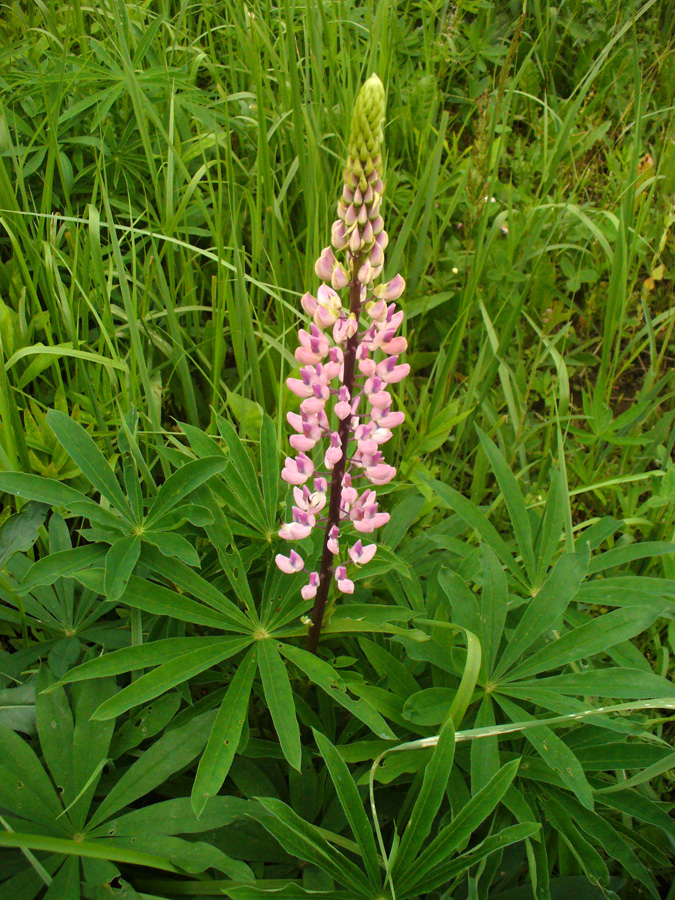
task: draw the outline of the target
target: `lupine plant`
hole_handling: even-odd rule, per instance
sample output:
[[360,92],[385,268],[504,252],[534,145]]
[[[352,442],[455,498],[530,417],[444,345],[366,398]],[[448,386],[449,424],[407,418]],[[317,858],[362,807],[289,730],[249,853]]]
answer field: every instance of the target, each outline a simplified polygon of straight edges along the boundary
[[[360,537],[347,548],[350,533],[371,534],[389,521],[389,513],[379,511],[374,486],[386,484],[394,478],[397,470],[386,462],[381,447],[392,437],[392,429],[404,422],[404,412],[393,410],[389,386],[404,379],[411,368],[398,360],[407,347],[406,337],[397,334],[405,316],[393,301],[400,299],[406,284],[399,274],[387,283],[373,284],[382,273],[388,238],[381,211],[384,187],[382,154],[385,90],[376,73],[362,85],[353,112],[343,191],[337,207],[338,217],[332,228],[332,247],[345,258],[341,263],[329,245],[316,261],[315,272],[322,282],[315,295],[308,292],[301,298],[303,308],[312,321],[308,330],[301,327],[295,357],[301,365],[300,378],[288,377],[287,387],[301,399],[300,413],[290,412],[287,419],[296,433],[289,440],[298,456],[286,458],[282,479],[294,487],[293,521],[282,526],[279,535],[286,540],[304,540],[320,522],[324,535],[319,571],[312,571],[301,592],[304,600],[314,599],[308,642],[309,650],[317,650],[330,586],[334,580],[338,591],[350,595],[355,587],[348,575],[348,565],[365,565],[376,555],[376,543],[364,544]],[[275,563],[288,575],[305,570],[304,559],[293,549],[288,557],[278,553]],[[323,471],[308,454],[322,455]],[[348,291],[347,307],[339,292]],[[313,478],[313,491],[307,486]]]

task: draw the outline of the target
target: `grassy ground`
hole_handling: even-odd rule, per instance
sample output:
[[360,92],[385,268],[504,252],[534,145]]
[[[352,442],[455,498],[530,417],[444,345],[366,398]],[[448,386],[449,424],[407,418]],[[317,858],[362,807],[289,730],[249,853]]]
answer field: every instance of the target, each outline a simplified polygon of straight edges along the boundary
[[[392,492],[433,474],[498,517],[506,512],[475,426],[492,436],[515,471],[530,509],[539,510],[547,499],[555,460],[564,465],[577,532],[610,515],[624,522],[622,541],[671,540],[675,532],[673,263],[675,214],[675,7],[667,0],[568,0],[555,6],[545,0],[479,0],[406,2],[170,0],[16,1],[3,3],[0,18],[0,469],[37,473],[82,486],[81,474],[45,425],[45,412],[55,406],[76,418],[112,457],[112,436],[132,406],[139,412],[148,485],[166,460],[158,452],[180,421],[216,433],[218,413],[237,423],[242,438],[257,436],[262,409],[274,418],[280,438],[291,399],[282,383],[293,367],[300,295],[315,285],[314,261],[329,238],[343,161],[349,114],[358,85],[375,70],[387,86],[386,166],[387,276],[403,273],[412,376],[399,387],[399,401],[409,416],[393,447],[401,477]],[[672,629],[654,625],[641,647],[661,675],[671,671]],[[675,563],[668,557],[634,564],[636,573],[675,576]],[[433,522],[438,511],[420,506],[410,528]]]

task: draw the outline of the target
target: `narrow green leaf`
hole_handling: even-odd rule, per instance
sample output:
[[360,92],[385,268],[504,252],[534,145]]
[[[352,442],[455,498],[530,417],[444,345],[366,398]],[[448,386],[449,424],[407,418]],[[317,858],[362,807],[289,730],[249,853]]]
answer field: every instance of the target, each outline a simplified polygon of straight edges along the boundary
[[227,460],[221,456],[212,456],[200,459],[192,460],[171,474],[161,486],[145,519],[145,527],[151,527],[153,522],[166,513],[184,498],[216,474],[224,471],[228,464]]
[[222,642],[222,637],[201,637],[171,638],[154,641],[140,645],[127,647],[103,655],[83,663],[65,674],[57,683],[47,688],[46,693],[50,692],[65,684],[112,675],[116,675],[161,665],[180,656],[206,646],[210,647]]
[[21,591],[27,591],[38,585],[52,585],[58,578],[67,577],[83,569],[100,563],[104,558],[108,550],[105,545],[92,544],[52,553],[35,562],[27,571],[21,583]]
[[396,736],[379,713],[364,698],[354,699],[347,694],[345,684],[337,671],[325,661],[307,651],[285,643],[279,645],[280,652],[309,677],[311,681],[327,693],[333,701],[347,709],[353,716],[361,721],[382,739],[394,740]]
[[481,612],[481,629],[477,636],[479,638],[482,656],[482,671],[486,681],[492,671],[499,649],[505,622],[508,603],[508,588],[505,574],[496,556],[487,544],[483,544],[481,550],[481,564],[483,576],[483,583],[480,606]]
[[629,609],[619,609],[599,617],[565,634],[559,639],[544,647],[509,673],[508,681],[529,677],[603,651],[646,630],[659,616],[658,611],[637,607]]
[[503,829],[495,835],[491,835],[477,846],[456,859],[451,861],[445,861],[432,871],[426,870],[424,878],[420,877],[409,887],[405,887],[406,894],[422,895],[442,887],[480,861],[512,844],[537,834],[541,828],[540,823],[523,823]]
[[131,606],[159,616],[168,616],[195,624],[208,626],[223,630],[227,628],[228,623],[218,612],[181,594],[169,590],[144,579],[132,575],[122,598],[125,603]]
[[138,560],[141,548],[141,538],[136,534],[120,538],[110,547],[105,561],[104,587],[108,601],[115,602],[122,596]]
[[[529,741],[549,767],[553,770],[567,788],[575,794],[581,804],[589,809],[593,808],[593,791],[586,777],[583,767],[573,752],[562,739],[546,726],[523,731],[525,738]],[[533,722],[537,720],[513,701],[498,694],[496,700],[512,721]]]
[[124,772],[104,798],[90,820],[88,828],[92,829],[104,822],[121,809],[128,807],[135,801],[149,793],[187,765],[200,753],[206,742],[208,731],[215,717],[215,712],[210,711],[190,719],[186,724],[167,732],[147,750]]
[[536,578],[536,567],[534,557],[532,536],[529,515],[518,483],[505,459],[495,444],[481,429],[477,427],[478,436],[495,473],[500,488],[513,526],[520,552],[531,582],[534,583]]
[[260,461],[263,492],[269,525],[271,529],[275,529],[278,516],[278,500],[280,475],[279,456],[275,426],[271,418],[265,414],[262,421],[260,433]]
[[301,747],[299,727],[296,716],[292,690],[286,667],[281,659],[277,645],[271,638],[258,641],[258,660],[264,693],[284,755],[290,764],[299,771],[301,770]]
[[538,593],[531,599],[507,644],[495,670],[494,677],[497,681],[522,654],[526,652],[532,645],[563,613],[577,592],[586,574],[590,553],[587,546],[578,553],[566,553],[559,559]]
[[441,865],[457,850],[466,845],[473,832],[489,817],[513,782],[521,760],[513,760],[505,765],[462,809],[449,825],[443,828],[407,871],[400,873],[398,888],[407,894],[412,893],[415,886],[427,873],[432,872]]
[[359,846],[367,873],[376,892],[381,889],[381,878],[377,850],[370,822],[365,812],[363,801],[346,764],[332,743],[320,732],[314,730],[315,739],[328,769],[343,810]]
[[94,714],[94,719],[101,720],[114,718],[131,708],[146,702],[216,665],[246,648],[251,640],[246,638],[222,638],[217,643],[192,650],[162,665],[133,682],[99,707]]
[[220,591],[210,582],[184,563],[176,559],[166,559],[156,548],[146,545],[142,552],[142,560],[156,572],[177,587],[192,594],[201,601],[216,610],[223,618],[223,628],[227,625],[234,630],[249,633],[253,627],[249,618],[224,594]]
[[637,669],[613,667],[600,669],[588,669],[579,673],[573,672],[555,676],[545,677],[518,683],[521,688],[534,687],[555,691],[561,694],[608,697],[622,699],[647,699],[666,695],[667,691],[672,689],[672,682],[660,676]]
[[62,506],[69,507],[72,502],[82,502],[86,504],[92,503],[84,494],[61,482],[36,475],[11,472],[0,472],[0,491],[25,499],[39,502],[54,506]]
[[434,491],[441,501],[459,515],[462,520],[479,535],[519,582],[525,586],[529,586],[524,574],[515,561],[504,540],[482,512],[469,500],[453,488],[439,481],[429,478],[418,472],[421,481]]
[[186,538],[179,534],[174,532],[154,531],[148,531],[144,533],[144,539],[159,549],[159,550],[166,558],[176,558],[180,561],[189,566],[199,567],[201,562],[199,555],[194,547]]
[[287,851],[301,859],[315,864],[325,871],[340,884],[347,886],[360,895],[372,898],[372,888],[365,876],[350,860],[335,847],[331,845],[317,828],[299,817],[291,808],[281,801],[273,798],[258,798],[260,804],[273,815],[260,818],[260,822],[266,830],[275,836]]
[[185,871],[164,858],[131,850],[121,848],[113,841],[102,840],[96,841],[79,841],[48,836],[10,832],[0,832],[0,847],[24,848],[51,853],[70,855],[84,858],[101,859],[147,867],[185,875]]
[[249,514],[259,527],[266,529],[266,516],[264,500],[259,487],[259,480],[252,462],[245,448],[233,426],[225,419],[218,415],[217,420],[219,430],[227,444],[232,464],[239,475],[246,494],[250,501],[249,508]]
[[201,816],[209,800],[217,794],[226,778],[235,755],[247,714],[250,694],[257,667],[255,648],[251,648],[246,656],[239,665],[220,707],[205,749],[199,764],[192,792],[192,808],[197,816]]
[[61,444],[93,486],[126,518],[132,522],[133,515],[129,504],[107,461],[91,437],[81,425],[60,411],[52,409],[47,413],[46,420]]
[[448,719],[442,728],[432,756],[425,769],[422,787],[413,807],[411,815],[394,860],[391,872],[392,879],[401,871],[406,871],[412,864],[433,826],[434,820],[443,801],[454,758],[455,744],[455,732],[452,719]]

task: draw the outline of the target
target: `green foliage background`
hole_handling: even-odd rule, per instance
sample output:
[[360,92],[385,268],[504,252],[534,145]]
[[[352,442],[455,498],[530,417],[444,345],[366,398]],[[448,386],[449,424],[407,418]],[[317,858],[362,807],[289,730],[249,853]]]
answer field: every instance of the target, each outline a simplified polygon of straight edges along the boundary
[[[648,711],[651,699],[671,697],[674,590],[673,227],[675,223],[675,12],[670,2],[460,0],[449,2],[122,0],[15,0],[0,7],[0,488],[0,768],[0,898],[231,896],[248,900],[273,890],[285,896],[501,898],[673,896],[672,716]],[[396,388],[407,417],[388,454],[400,475],[382,494],[392,517],[375,562],[360,573],[354,601],[333,611],[319,659],[305,655],[298,585],[270,570],[285,498],[277,479],[293,397],[285,389],[302,314],[298,297],[317,286],[313,267],[334,219],[351,109],[359,84],[375,70],[387,86],[385,222],[391,237],[384,276],[402,272],[411,376]],[[605,704],[646,707],[624,717],[527,729],[533,718],[568,716]],[[369,768],[392,741],[415,744],[387,756],[373,782],[382,833],[367,814]],[[519,727],[485,738],[476,728]]]

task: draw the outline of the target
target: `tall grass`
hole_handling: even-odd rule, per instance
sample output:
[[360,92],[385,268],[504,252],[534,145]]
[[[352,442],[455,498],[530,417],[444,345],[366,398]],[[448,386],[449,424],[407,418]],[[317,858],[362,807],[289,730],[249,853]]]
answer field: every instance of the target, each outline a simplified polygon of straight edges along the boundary
[[600,510],[637,517],[646,529],[665,525],[640,505],[650,468],[664,471],[672,444],[669,360],[674,320],[669,298],[673,176],[673,15],[666,3],[571,2],[554,11],[550,4],[413,2],[229,3],[105,0],[95,6],[42,1],[4,4],[0,61],[5,87],[0,112],[0,329],[4,369],[0,375],[1,466],[40,471],[48,465],[39,428],[29,428],[52,405],[64,404],[100,435],[135,406],[145,431],[159,435],[177,420],[214,428],[216,413],[241,421],[258,404],[271,413],[285,405],[281,381],[295,363],[285,343],[297,320],[299,295],[313,283],[312,261],[327,240],[343,152],[343,122],[358,83],[375,68],[388,85],[388,220],[393,240],[387,266],[409,273],[408,313],[414,374],[399,399],[410,412],[404,466],[410,474],[438,469],[481,501],[489,490],[474,425],[497,437],[536,497],[545,490],[559,428],[566,437],[569,482],[587,516]]

